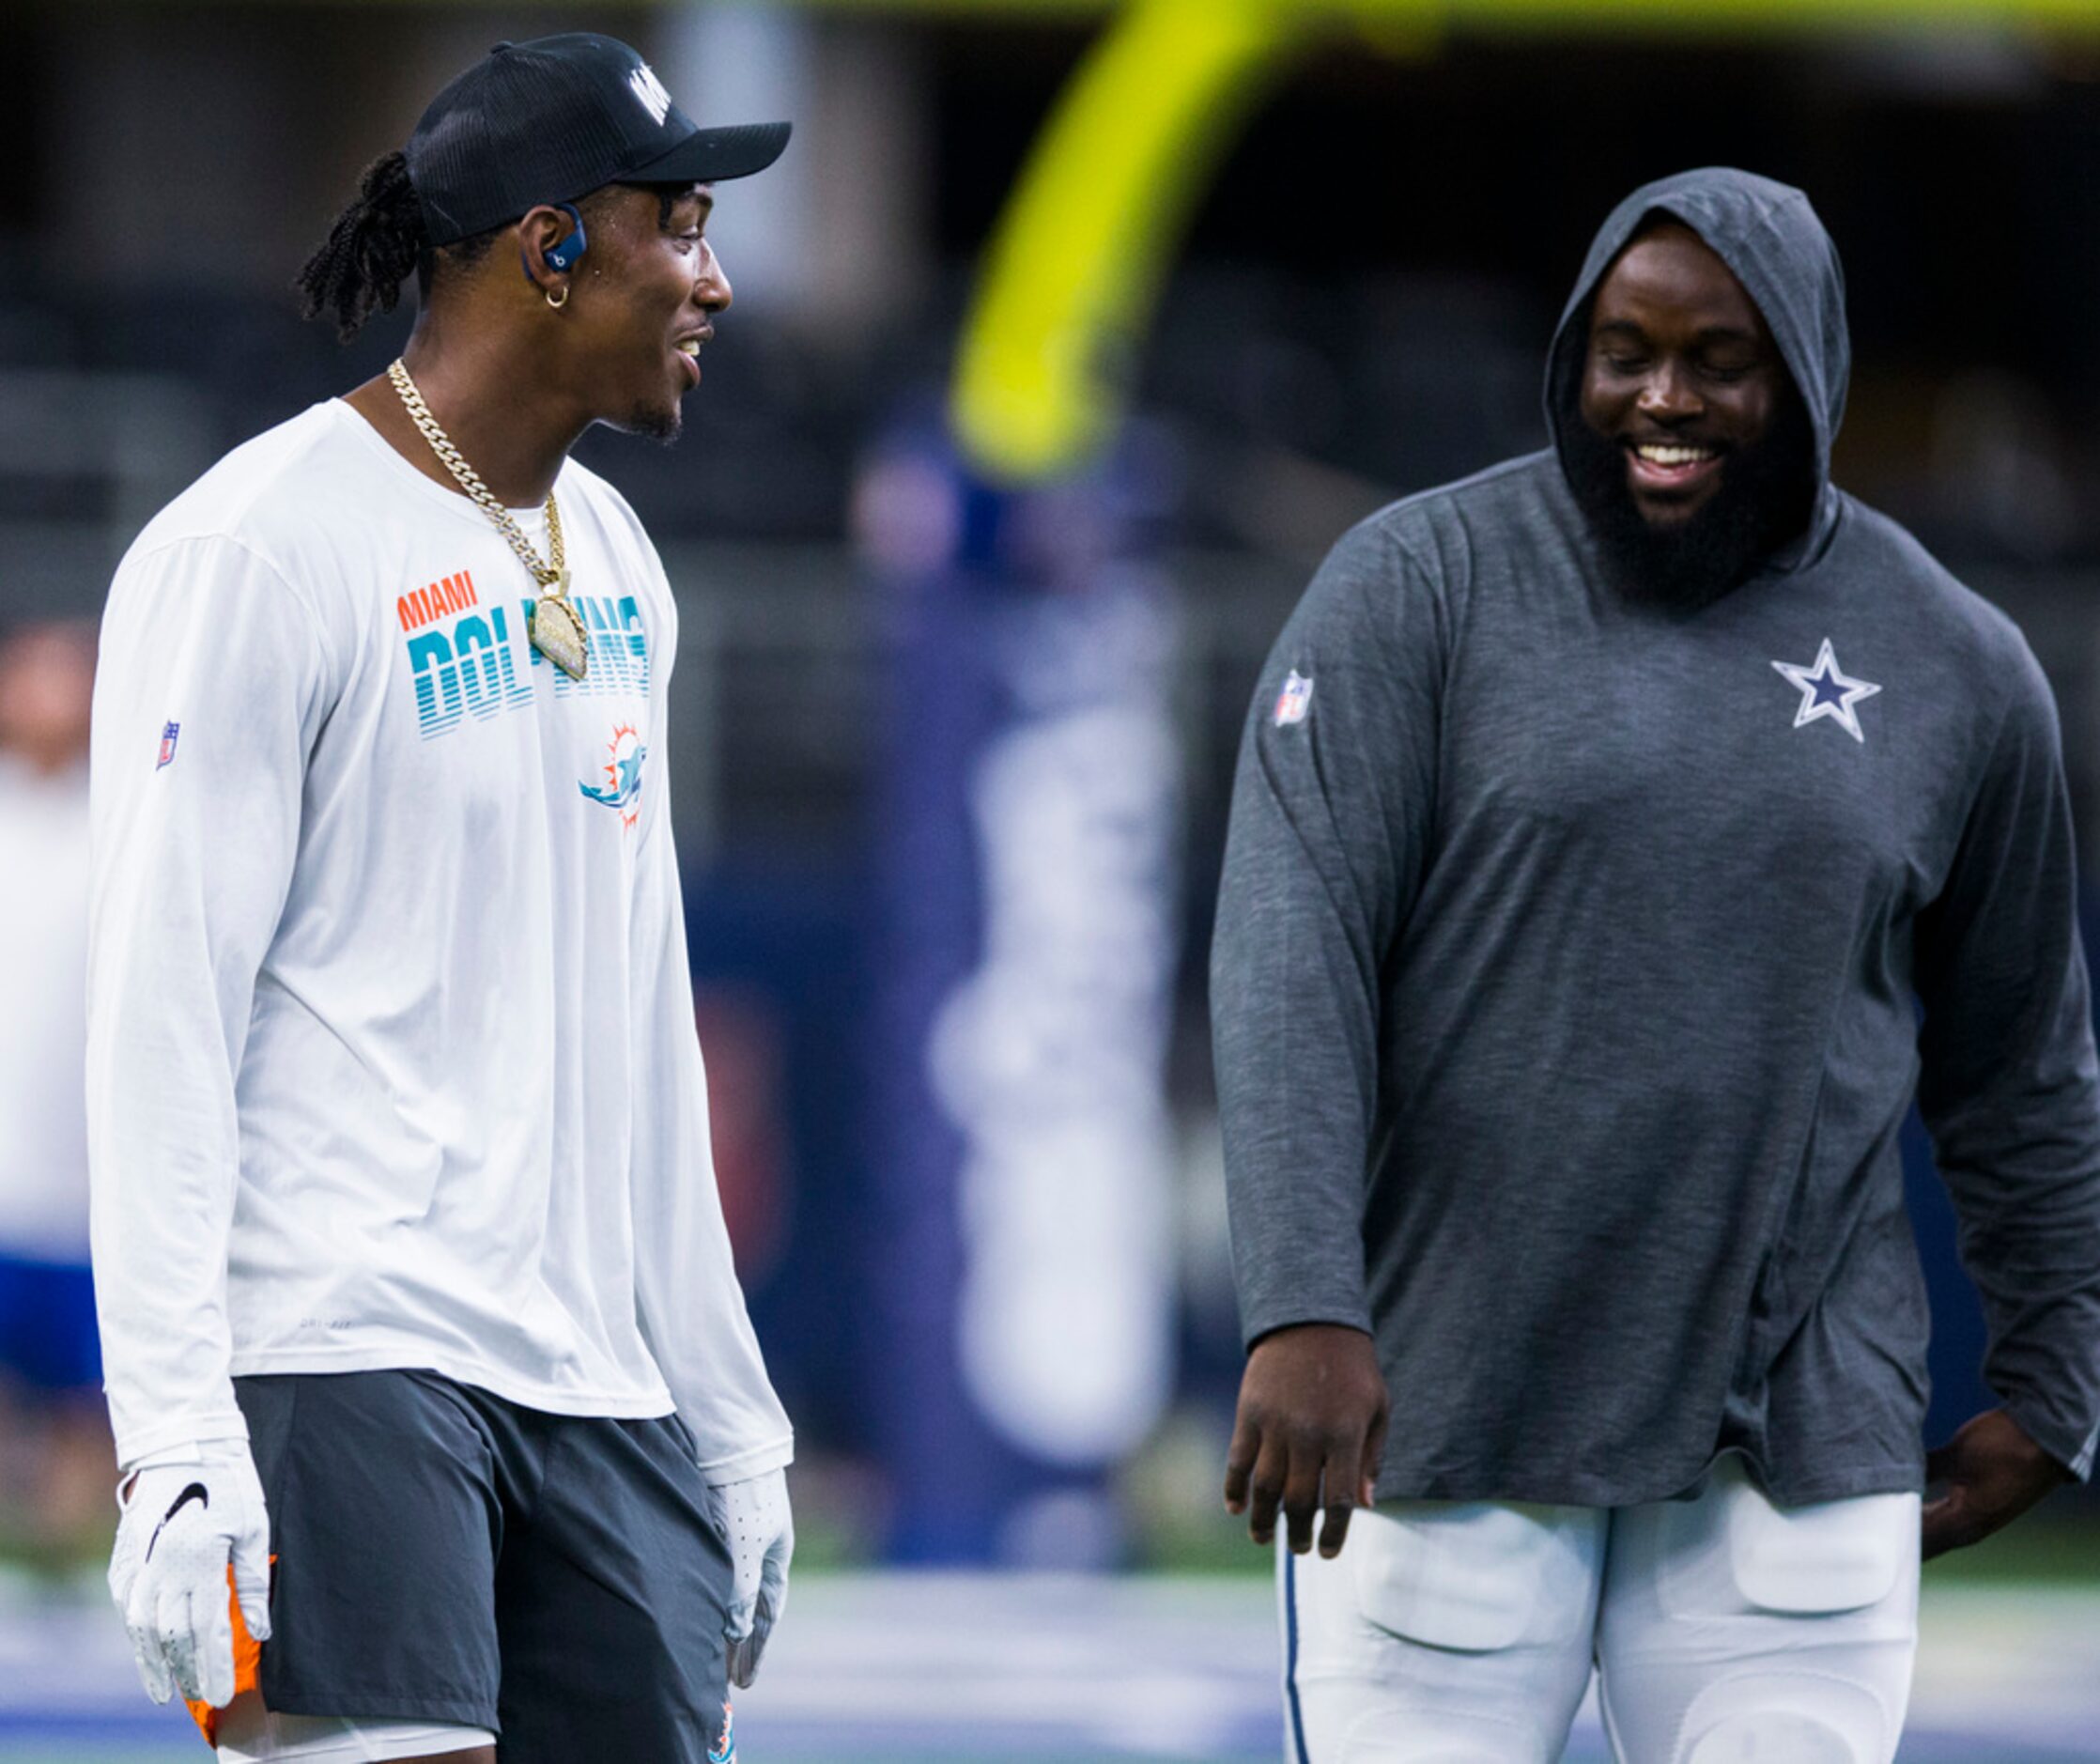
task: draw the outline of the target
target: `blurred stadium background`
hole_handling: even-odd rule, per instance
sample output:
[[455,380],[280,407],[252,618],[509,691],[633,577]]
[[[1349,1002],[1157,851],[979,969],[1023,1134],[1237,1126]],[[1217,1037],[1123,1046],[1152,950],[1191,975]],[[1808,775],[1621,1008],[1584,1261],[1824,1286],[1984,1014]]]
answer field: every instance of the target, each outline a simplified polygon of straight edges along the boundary
[[[371,157],[402,141],[427,94],[496,39],[593,27],[633,40],[702,120],[795,119],[795,146],[765,178],[723,189],[713,230],[737,294],[674,450],[600,434],[582,452],[634,501],[663,549],[683,611],[672,767],[722,1179],[753,1312],[801,1436],[795,1608],[739,1722],[754,1758],[1272,1758],[1280,1739],[1266,1566],[1216,1509],[1238,1353],[1205,1030],[1203,967],[1232,749],[1258,662],[1325,545],[1380,502],[1537,445],[1544,343],[1595,224],[1636,182],[1692,163],[1736,162],[1807,187],[1846,256],[1858,364],[1838,473],[2018,617],[2057,686],[2092,874],[2100,822],[2100,0],[832,0],[832,4],[11,4],[0,12],[16,169],[0,186],[0,632],[94,617],[115,560],[148,514],[230,445],[383,367],[407,332],[402,313],[346,348],[296,317],[287,282]],[[82,1759],[202,1756],[142,1699],[100,1587],[100,1492],[81,1516],[80,1402],[12,1377],[0,1385],[0,1756]],[[2100,1759],[2100,1504],[2068,1493],[2004,1538],[1931,1571],[1911,1761]],[[1981,1406],[1981,1328],[1923,1144],[1912,1134],[1911,1191],[1935,1298],[1935,1437]],[[28,1063],[63,1009],[28,964],[0,979],[10,1142],[63,1145],[64,1086]],[[23,749],[0,781],[0,887],[62,940],[44,862],[59,765],[33,790]],[[23,1200],[0,1189],[0,1254],[41,1255]]]

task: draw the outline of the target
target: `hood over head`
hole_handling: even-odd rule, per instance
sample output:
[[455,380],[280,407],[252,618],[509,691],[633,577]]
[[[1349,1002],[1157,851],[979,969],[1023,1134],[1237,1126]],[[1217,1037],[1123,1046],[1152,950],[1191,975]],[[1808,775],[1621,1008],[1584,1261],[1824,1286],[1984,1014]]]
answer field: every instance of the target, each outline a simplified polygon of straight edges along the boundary
[[1843,420],[1852,359],[1845,308],[1845,279],[1835,246],[1801,190],[1732,167],[1691,170],[1644,185],[1615,207],[1597,235],[1554,334],[1547,369],[1546,415],[1556,450],[1564,453],[1567,425],[1583,422],[1578,404],[1592,297],[1611,266],[1646,222],[1666,217],[1686,224],[1727,265],[1765,317],[1806,409],[1814,435],[1816,496],[1807,543],[1797,555],[1813,557],[1836,517],[1830,468],[1831,445]]

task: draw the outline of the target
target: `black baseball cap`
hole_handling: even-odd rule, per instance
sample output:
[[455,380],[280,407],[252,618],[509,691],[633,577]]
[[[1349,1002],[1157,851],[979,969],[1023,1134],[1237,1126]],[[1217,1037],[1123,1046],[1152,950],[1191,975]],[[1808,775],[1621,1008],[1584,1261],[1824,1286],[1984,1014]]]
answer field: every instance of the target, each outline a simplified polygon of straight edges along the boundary
[[702,129],[678,108],[641,55],[616,39],[592,33],[567,33],[517,43],[499,43],[485,58],[450,82],[427,107],[406,146],[405,157],[432,245],[448,245],[515,220],[536,205],[568,202],[610,183],[707,183],[756,174],[780,156],[791,132],[787,121]]

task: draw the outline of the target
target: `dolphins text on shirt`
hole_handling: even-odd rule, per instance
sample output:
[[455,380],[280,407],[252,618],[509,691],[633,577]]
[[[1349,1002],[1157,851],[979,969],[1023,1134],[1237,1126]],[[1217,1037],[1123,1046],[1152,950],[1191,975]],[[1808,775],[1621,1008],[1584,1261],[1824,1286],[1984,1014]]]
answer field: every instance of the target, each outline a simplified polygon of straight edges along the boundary
[[[483,720],[533,703],[533,688],[530,669],[546,661],[527,642],[534,601],[529,597],[511,609],[499,604],[481,608],[469,572],[460,571],[396,602],[412,673],[419,730],[425,740],[447,734],[470,714]],[[570,596],[591,637],[589,670],[581,682],[553,670],[555,698],[619,695],[646,696],[649,689],[649,658],[643,624],[636,596]],[[524,645],[529,661],[520,665],[518,644]]]

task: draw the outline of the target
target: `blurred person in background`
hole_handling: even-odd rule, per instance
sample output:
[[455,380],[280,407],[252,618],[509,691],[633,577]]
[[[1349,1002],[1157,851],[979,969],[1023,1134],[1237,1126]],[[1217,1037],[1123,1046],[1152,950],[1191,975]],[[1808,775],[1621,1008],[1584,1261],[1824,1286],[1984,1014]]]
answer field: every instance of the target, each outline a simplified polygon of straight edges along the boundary
[[88,1251],[88,1190],[84,1063],[89,839],[87,754],[96,634],[88,624],[49,623],[25,626],[0,641],[0,924],[7,939],[6,982],[0,988],[0,1551],[52,1569],[79,1562],[107,1544],[106,1468],[111,1443],[103,1406]]
[[705,236],[715,181],[762,171],[785,147],[786,123],[701,130],[625,44],[582,33],[500,46],[436,96],[405,147],[379,159],[301,277],[309,308],[348,335],[415,277],[419,321],[389,372],[240,446],[149,522],[119,567],[105,615],[96,705],[88,1083],[98,1296],[124,1505],[110,1577],[150,1694],[183,1694],[224,1760],[441,1757],[516,1764],[595,1757],[721,1764],[734,1754],[729,1686],[749,1684],[786,1592],[792,1433],[745,1312],[714,1178],[664,760],[676,609],[657,554],[620,494],[567,455],[594,423],[670,440],[731,286]]
[[[1921,1558],[1984,1537],[2092,1464],[2100,1423],[2100,1108],[2055,705],[2017,629],[1828,476],[1850,363],[1837,253],[1801,193],[1744,173],[1709,169],[1637,190],[1598,233],[1549,356],[1550,449],[1386,508],[1339,542],[1272,652],[1242,750],[1213,960],[1214,1034],[1246,1360],[1226,1497],[1267,1543],[1281,1510],[1288,1717],[1300,1763],[1558,1759],[1595,1663],[1613,1746],[1632,1764],[1886,1764],[1907,1708]],[[1915,1089],[1993,1326],[1987,1373],[2003,1401],[1927,1459],[1922,1444],[1928,1320],[1896,1145]]]

